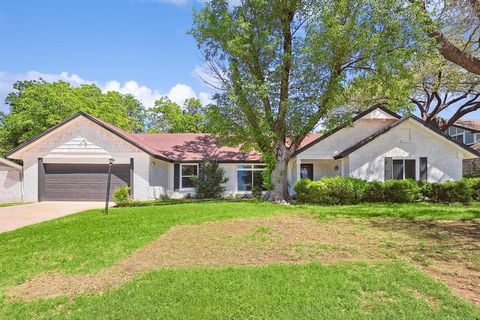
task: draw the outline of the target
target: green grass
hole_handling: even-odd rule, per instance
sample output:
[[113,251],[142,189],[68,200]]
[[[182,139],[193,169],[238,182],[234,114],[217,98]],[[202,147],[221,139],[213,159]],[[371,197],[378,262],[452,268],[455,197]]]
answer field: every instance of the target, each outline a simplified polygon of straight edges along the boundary
[[[412,319],[423,318],[480,319],[480,309],[453,296],[447,288],[414,269],[398,263],[370,266],[359,264],[336,265],[327,267],[315,264],[303,266],[296,265],[249,268],[159,270],[139,277],[121,288],[102,295],[79,296],[71,301],[66,298],[50,299],[28,303],[6,301],[3,294],[7,288],[44,272],[91,273],[109,266],[152,241],[175,225],[236,218],[263,217],[281,214],[309,212],[320,218],[339,216],[370,217],[380,216],[427,219],[471,219],[480,217],[480,208],[424,204],[408,205],[381,204],[338,207],[284,206],[253,202],[207,202],[153,207],[115,208],[110,210],[110,215],[104,216],[101,210],[93,210],[27,227],[0,235],[0,319],[63,318],[87,319],[154,318],[212,318],[216,319],[251,318],[293,319],[302,318],[361,318],[366,319],[399,318]],[[435,308],[417,299],[411,292],[414,287],[439,301]],[[367,298],[378,291],[380,301]],[[367,306],[361,305],[365,299]]]
[[17,202],[15,203],[0,203],[0,208],[2,207],[6,207],[19,205],[28,204],[28,203]]

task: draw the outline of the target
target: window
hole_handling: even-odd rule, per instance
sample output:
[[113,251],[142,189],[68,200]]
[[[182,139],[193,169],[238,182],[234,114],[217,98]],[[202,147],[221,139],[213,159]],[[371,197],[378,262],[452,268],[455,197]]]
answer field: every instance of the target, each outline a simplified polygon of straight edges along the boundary
[[394,159],[393,162],[393,179],[416,179],[416,161],[413,159]]
[[193,182],[192,177],[194,177],[198,175],[198,165],[196,164],[182,164],[181,167],[181,188],[193,188]]
[[238,165],[237,170],[237,187],[238,191],[251,191],[253,187],[259,188],[265,190],[263,186],[263,172],[265,169],[265,165]]

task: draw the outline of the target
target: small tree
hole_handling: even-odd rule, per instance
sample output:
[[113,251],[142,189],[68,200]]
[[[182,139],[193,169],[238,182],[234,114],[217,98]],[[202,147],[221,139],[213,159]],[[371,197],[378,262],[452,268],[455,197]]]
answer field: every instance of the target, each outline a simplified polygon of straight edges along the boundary
[[220,167],[218,163],[210,161],[205,161],[201,164],[201,168],[198,177],[193,177],[193,182],[197,198],[203,199],[212,198],[221,198],[226,189],[224,185],[229,179],[224,177],[224,169]]

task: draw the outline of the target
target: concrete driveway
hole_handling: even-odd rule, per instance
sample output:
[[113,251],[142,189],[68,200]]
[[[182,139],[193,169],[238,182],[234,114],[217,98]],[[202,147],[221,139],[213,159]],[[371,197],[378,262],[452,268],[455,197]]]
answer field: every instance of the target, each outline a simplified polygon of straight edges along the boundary
[[29,225],[53,219],[86,210],[104,207],[104,202],[51,202],[47,201],[43,202],[29,204],[6,207],[0,207],[0,233],[20,228]]

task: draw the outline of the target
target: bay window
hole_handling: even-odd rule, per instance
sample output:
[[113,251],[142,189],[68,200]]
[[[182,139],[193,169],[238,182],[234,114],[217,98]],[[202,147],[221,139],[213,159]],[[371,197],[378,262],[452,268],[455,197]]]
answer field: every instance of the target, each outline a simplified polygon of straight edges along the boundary
[[265,165],[260,165],[237,165],[237,191],[251,191],[253,187],[258,188],[265,191],[263,184],[263,172],[266,168]]

